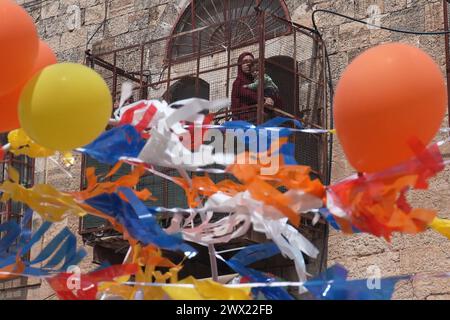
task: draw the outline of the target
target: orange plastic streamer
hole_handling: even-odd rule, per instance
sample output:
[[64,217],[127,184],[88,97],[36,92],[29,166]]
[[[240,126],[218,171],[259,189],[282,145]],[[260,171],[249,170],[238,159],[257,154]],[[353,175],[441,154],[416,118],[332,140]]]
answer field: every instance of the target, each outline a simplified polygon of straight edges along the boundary
[[[82,200],[88,199],[106,193],[115,193],[119,187],[123,187],[134,188],[139,182],[140,178],[147,170],[142,166],[136,166],[130,174],[122,176],[115,181],[109,181],[99,182],[100,178],[95,175],[95,168],[91,167],[86,169],[86,175],[87,185],[86,189],[80,192],[76,192],[72,193],[77,199]],[[138,198],[144,201],[147,200],[158,200],[150,195],[152,194],[147,188],[140,191],[134,191]],[[120,169],[124,162],[118,162],[103,179],[111,178]]]
[[429,179],[444,169],[443,161],[437,144],[427,149],[422,146],[415,144],[414,146],[417,157],[397,167],[374,174],[362,175],[357,178],[345,181],[331,186],[329,195],[348,216],[347,223],[341,218],[336,219],[341,225],[344,232],[352,233],[348,222],[360,230],[384,238],[389,241],[393,232],[400,232],[414,234],[424,231],[433,221],[437,214],[433,210],[412,208],[408,203],[406,197],[407,191],[411,189],[427,189]]

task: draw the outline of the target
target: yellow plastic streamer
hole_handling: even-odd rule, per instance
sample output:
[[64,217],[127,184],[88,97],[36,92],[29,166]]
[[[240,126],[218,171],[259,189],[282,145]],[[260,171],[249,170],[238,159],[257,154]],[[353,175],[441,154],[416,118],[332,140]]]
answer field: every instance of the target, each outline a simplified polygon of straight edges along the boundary
[[28,189],[19,184],[19,174],[11,165],[8,170],[9,176],[9,181],[6,181],[0,184],[0,190],[3,194],[0,201],[4,202],[11,200],[27,204],[30,208],[41,215],[46,220],[53,222],[61,221],[68,215],[72,214],[78,216],[83,216],[87,214],[76,202],[71,195],[62,193],[51,186],[46,184],[40,184]]
[[191,276],[177,283],[180,284],[192,284],[196,288],[174,287],[163,287],[163,289],[169,296],[172,300],[251,300],[251,288],[229,288],[211,280],[197,280]]
[[16,129],[18,130],[11,131],[8,135],[8,142],[10,143],[10,147],[9,151],[15,155],[24,155],[28,156],[32,158],[44,157],[48,157],[54,155],[55,151],[45,148],[39,145],[29,138],[23,129]]
[[441,234],[449,239],[450,239],[450,220],[445,219],[435,218],[431,224],[430,223],[430,227]]

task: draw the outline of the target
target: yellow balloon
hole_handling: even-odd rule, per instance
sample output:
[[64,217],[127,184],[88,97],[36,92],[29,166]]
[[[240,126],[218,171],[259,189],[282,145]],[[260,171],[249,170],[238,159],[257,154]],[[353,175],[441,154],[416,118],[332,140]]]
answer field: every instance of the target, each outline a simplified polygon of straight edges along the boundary
[[83,65],[71,63],[60,63],[45,68],[28,82],[22,92],[19,107],[19,118],[21,126],[30,138],[40,145],[53,150],[68,151],[88,144],[94,140],[105,130],[112,112],[112,98],[107,85],[100,75],[93,70]]

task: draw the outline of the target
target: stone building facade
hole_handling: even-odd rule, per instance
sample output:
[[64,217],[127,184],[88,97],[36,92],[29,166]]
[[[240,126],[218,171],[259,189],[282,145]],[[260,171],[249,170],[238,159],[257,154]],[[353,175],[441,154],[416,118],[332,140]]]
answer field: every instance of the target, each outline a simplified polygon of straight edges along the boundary
[[[121,47],[169,35],[177,18],[188,4],[187,0],[17,0],[34,18],[40,35],[56,52],[60,61],[83,62],[85,49],[98,50]],[[379,268],[382,276],[387,276],[428,272],[450,271],[450,241],[435,233],[430,231],[416,236],[398,235],[389,243],[369,235],[345,236],[336,232],[331,232],[328,243],[328,265],[339,263],[349,269],[351,278],[365,278],[373,274],[372,266]],[[383,26],[420,31],[435,31],[444,29],[443,7],[441,0],[286,0],[293,21],[308,26],[312,26],[311,15],[315,9],[328,9],[360,19],[368,19],[373,22],[379,21]],[[321,31],[329,51],[334,85],[346,66],[360,53],[366,49],[381,43],[397,41],[413,44],[425,50],[437,61],[445,74],[445,40],[443,36],[406,35],[372,28],[330,14],[318,13],[317,24]],[[399,283],[394,296],[397,299],[450,299],[450,281],[430,278]],[[46,181],[64,190],[77,190],[80,185],[80,161],[73,167],[69,169],[56,165],[57,161],[37,162],[36,182]],[[430,191],[412,194],[412,202],[417,205],[438,210],[440,216],[449,218],[450,191],[447,170],[432,181]],[[334,143],[332,180],[336,181],[352,174],[353,170],[346,161],[338,142]],[[29,290],[28,299],[53,299],[52,292],[43,284],[37,289]],[[70,218],[64,223],[76,232],[78,228],[78,219]],[[88,256],[82,266],[84,273],[93,267]],[[442,126],[447,127],[447,119]]]

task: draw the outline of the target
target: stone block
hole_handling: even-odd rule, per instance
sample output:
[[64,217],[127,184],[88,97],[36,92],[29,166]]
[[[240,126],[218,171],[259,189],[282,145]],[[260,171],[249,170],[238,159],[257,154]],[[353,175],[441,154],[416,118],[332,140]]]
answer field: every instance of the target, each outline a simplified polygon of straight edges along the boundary
[[134,2],[134,0],[115,0],[109,2],[109,6],[108,17],[114,18],[120,16],[126,15],[134,11],[135,11]]
[[128,22],[129,16],[127,15],[123,15],[108,20],[106,26],[106,36],[109,37],[114,37],[118,35],[127,33],[129,29],[129,25]]
[[92,7],[86,8],[85,15],[84,24],[87,25],[98,24],[103,22],[105,18],[105,5],[104,3]]
[[403,274],[412,274],[428,272],[447,272],[450,268],[450,252],[439,245],[433,244],[426,246],[419,246],[419,245],[402,250],[399,254],[399,264],[398,266]]
[[87,29],[85,28],[80,28],[82,29],[75,30],[72,32],[66,32],[62,34],[61,41],[61,46],[60,50],[63,51],[86,45],[87,39]]
[[46,2],[46,3],[42,5],[41,14],[41,19],[45,20],[46,19],[57,16],[58,14],[60,3],[59,1],[49,1],[51,2]]
[[334,259],[348,257],[358,257],[374,255],[390,251],[389,244],[383,239],[374,237],[374,236],[366,234],[362,234],[346,235],[342,233],[339,233],[335,235],[330,235],[328,243],[329,253],[328,255],[329,259]]
[[385,5],[384,6],[385,12],[392,12],[401,10],[407,8],[407,0],[397,0],[395,1],[385,1]]
[[384,252],[367,256],[353,257],[339,257],[328,260],[328,266],[332,266],[335,264],[340,264],[349,270],[349,279],[366,279],[371,276],[374,276],[369,267],[374,266],[378,267],[380,269],[382,277],[386,277],[398,275],[402,275],[399,263],[400,259],[400,252]]
[[345,23],[339,26],[339,51],[347,51],[360,48],[370,46],[369,38],[370,34],[370,29],[366,26],[360,23],[356,22],[349,23]]

